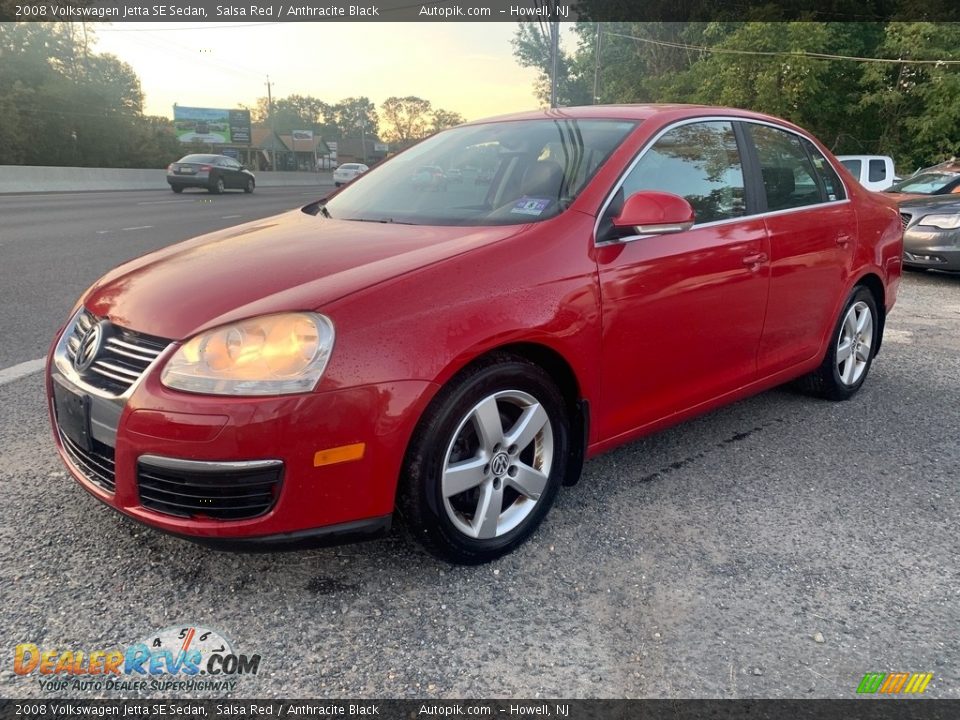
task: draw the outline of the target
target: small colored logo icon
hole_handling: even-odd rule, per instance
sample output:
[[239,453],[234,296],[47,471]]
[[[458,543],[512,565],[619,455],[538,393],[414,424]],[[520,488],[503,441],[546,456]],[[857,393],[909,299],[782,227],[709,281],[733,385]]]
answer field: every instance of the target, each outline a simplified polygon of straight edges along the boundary
[[895,673],[866,673],[855,691],[860,694],[872,694],[876,693],[885,694],[918,694],[923,693],[933,678],[933,673],[916,673],[899,672]]

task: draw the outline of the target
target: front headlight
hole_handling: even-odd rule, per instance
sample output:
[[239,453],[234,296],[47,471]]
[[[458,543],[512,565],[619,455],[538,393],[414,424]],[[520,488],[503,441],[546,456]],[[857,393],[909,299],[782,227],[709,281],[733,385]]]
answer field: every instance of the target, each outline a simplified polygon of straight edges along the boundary
[[922,217],[917,225],[926,226],[930,226],[946,230],[960,228],[960,213],[955,214],[933,214]]
[[312,390],[324,372],[334,344],[334,328],[328,317],[313,313],[286,313],[249,319],[201,333],[181,346],[167,363],[160,380],[168,388],[198,393],[231,395],[275,395],[308,392]]

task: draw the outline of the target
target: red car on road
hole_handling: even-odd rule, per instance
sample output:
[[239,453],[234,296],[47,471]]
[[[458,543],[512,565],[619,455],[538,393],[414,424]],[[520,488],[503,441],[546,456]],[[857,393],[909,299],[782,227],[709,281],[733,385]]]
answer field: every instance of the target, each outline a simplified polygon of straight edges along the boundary
[[[797,378],[811,392],[840,401],[858,392],[877,352],[901,276],[902,226],[893,202],[859,187],[817,139],[790,123],[751,112],[709,106],[635,106],[556,109],[467,124],[435,135],[311,206],[189,240],[127,263],[106,274],[85,293],[52,344],[46,380],[56,443],[65,465],[88,492],[129,517],[169,533],[222,546],[286,547],[372,536],[387,530],[396,508],[430,551],[456,562],[477,563],[499,556],[526,540],[547,513],[560,487],[576,482],[585,458],[721,405]],[[422,166],[492,167],[490,183],[452,185],[446,193],[422,193],[411,179]]]

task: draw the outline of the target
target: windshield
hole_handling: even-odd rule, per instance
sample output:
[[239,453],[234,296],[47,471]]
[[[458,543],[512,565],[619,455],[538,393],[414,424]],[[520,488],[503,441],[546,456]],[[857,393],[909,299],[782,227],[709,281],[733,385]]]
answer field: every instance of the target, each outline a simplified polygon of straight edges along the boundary
[[493,123],[455,128],[435,135],[362,176],[326,203],[323,214],[336,219],[428,225],[455,225],[521,224],[543,220],[561,213],[585,186],[597,170],[637,124],[631,121],[599,120],[555,120],[550,119]]
[[960,174],[938,173],[922,173],[890,186],[889,191],[896,192],[926,194],[935,194],[945,191],[951,184],[960,183]]

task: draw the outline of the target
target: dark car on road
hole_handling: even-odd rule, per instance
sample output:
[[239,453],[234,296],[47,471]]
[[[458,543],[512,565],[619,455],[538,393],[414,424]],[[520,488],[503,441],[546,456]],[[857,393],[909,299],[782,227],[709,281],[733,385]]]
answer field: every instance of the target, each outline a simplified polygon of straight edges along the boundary
[[238,189],[251,194],[255,187],[255,175],[234,159],[224,155],[202,154],[190,154],[169,165],[167,169],[167,181],[174,193],[181,193],[184,188],[193,187],[205,189],[212,193],[219,194],[228,189]]
[[899,204],[904,231],[904,265],[909,268],[960,271],[960,162],[954,160],[922,170],[911,177],[892,186],[888,192],[894,195]]

